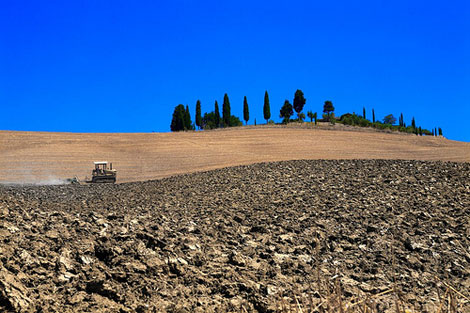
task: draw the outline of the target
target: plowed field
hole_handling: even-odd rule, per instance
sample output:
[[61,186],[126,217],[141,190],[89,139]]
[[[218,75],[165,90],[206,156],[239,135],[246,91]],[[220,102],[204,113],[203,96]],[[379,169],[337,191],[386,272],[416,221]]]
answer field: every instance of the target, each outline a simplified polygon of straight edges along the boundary
[[18,312],[36,311],[47,312],[226,312],[273,312],[292,304],[293,311],[304,312],[317,308],[317,312],[338,312],[347,307],[359,312],[365,308],[372,312],[429,312],[469,312],[470,268],[470,168],[468,163],[365,160],[361,161],[292,161],[241,166],[166,178],[162,180],[112,185],[0,186],[0,308]]
[[[470,165],[470,144],[438,138],[347,129],[257,127],[170,134],[93,134],[0,132],[0,182],[13,184],[0,184],[0,311],[24,312],[311,312],[422,312],[470,312]],[[110,160],[118,170],[118,185],[43,185],[76,176],[82,179],[91,172],[92,161]]]

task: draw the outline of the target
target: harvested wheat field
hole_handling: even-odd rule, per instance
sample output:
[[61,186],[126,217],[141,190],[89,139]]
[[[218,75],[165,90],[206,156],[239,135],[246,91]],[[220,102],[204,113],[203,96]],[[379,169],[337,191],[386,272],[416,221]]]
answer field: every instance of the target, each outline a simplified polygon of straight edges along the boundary
[[113,162],[118,170],[120,184],[60,185],[0,184],[0,311],[19,312],[434,312],[470,312],[470,172],[468,144],[443,139],[352,130],[264,127],[170,134],[77,134],[0,132],[0,177],[3,182],[31,183],[87,175],[92,161],[105,159]]
[[312,129],[297,127],[250,127],[198,132],[133,134],[92,134],[0,131],[0,182],[27,183],[52,183],[76,176],[83,180],[86,176],[90,177],[93,161],[110,161],[118,171],[118,182],[139,181],[167,177],[172,175],[253,163],[302,159],[395,159],[470,162],[470,144],[434,137],[418,137],[414,135],[395,133],[384,133],[358,128],[350,128],[339,125],[332,127],[323,125]]

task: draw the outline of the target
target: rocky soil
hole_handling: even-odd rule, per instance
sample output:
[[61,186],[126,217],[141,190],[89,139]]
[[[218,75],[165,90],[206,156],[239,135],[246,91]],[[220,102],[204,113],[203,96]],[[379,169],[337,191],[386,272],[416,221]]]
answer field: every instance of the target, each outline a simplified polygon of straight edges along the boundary
[[433,311],[443,294],[451,289],[460,292],[457,311],[470,312],[470,303],[464,298],[470,295],[470,164],[463,163],[370,160],[369,161],[292,161],[251,165],[185,175],[154,181],[108,185],[25,186],[0,186],[0,311],[27,312],[62,312],[91,311],[116,312],[191,311],[276,311],[281,303],[290,302],[312,307],[335,293],[341,294],[344,302],[353,302],[373,294],[376,310],[394,312],[397,301],[421,312]]

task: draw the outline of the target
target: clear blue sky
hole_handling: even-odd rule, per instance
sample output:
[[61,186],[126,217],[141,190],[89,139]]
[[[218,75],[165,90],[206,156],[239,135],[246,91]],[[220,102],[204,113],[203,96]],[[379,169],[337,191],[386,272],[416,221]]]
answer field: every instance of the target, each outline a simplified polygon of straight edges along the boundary
[[280,121],[279,110],[286,98],[292,101],[296,89],[302,89],[307,99],[304,111],[311,110],[321,113],[324,100],[332,100],[338,115],[348,112],[362,113],[363,105],[369,111],[374,108],[378,119],[392,112],[397,118],[402,111],[407,125],[414,115],[418,124],[426,128],[442,127],[447,138],[470,141],[470,1],[379,1],[178,1],[12,1],[0,0],[0,129],[85,132],[168,132],[174,106],[189,104],[193,121],[196,100],[201,99],[203,112],[213,110],[214,100],[222,104],[224,92],[229,94],[233,114],[242,117],[243,96],[247,96],[250,109],[250,124],[263,122],[262,108],[265,89],[269,92],[273,120]]

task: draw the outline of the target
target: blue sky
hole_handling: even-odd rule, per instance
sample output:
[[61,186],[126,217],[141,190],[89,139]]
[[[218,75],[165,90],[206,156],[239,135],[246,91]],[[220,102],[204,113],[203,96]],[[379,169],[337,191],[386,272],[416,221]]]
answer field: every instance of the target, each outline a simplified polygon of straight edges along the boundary
[[203,112],[212,111],[215,99],[222,104],[224,93],[229,95],[233,114],[242,117],[243,96],[247,96],[250,109],[250,124],[263,122],[262,109],[265,89],[269,93],[273,120],[280,121],[279,110],[286,98],[292,101],[296,89],[302,89],[307,100],[304,110],[321,112],[324,100],[332,100],[338,115],[348,112],[361,113],[364,105],[369,112],[374,107],[378,119],[392,112],[397,118],[402,111],[407,124],[414,115],[418,124],[426,128],[442,127],[447,138],[470,142],[470,129],[466,124],[470,111],[470,5],[467,1],[181,1],[0,1],[0,129],[21,130],[87,132],[168,132],[174,106],[189,104],[193,120],[196,100],[201,99]]

